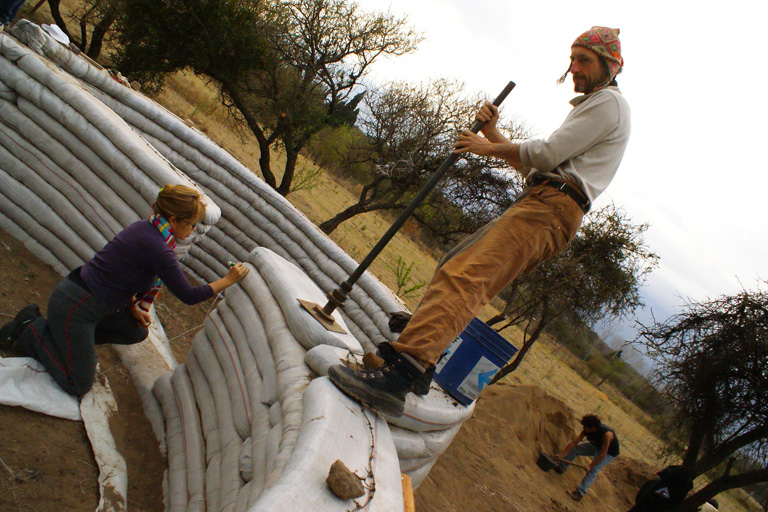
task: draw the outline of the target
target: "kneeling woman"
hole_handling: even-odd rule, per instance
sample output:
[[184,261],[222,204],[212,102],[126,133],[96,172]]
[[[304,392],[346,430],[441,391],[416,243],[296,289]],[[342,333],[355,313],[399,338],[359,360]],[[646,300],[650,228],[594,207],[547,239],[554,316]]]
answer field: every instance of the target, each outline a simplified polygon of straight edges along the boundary
[[13,320],[0,329],[0,343],[7,347],[17,342],[19,348],[42,363],[60,386],[69,394],[82,397],[91,387],[95,376],[96,359],[95,344],[134,344],[146,339],[151,319],[148,310],[162,283],[185,304],[192,305],[206,300],[242,279],[249,271],[240,263],[234,265],[225,277],[209,284],[193,287],[183,273],[173,249],[176,241],[188,238],[196,224],[205,214],[205,206],[198,191],[182,185],[166,185],[160,192],[153,206],[154,214],[147,220],[135,222],[120,232],[85,265],[74,270],[57,285],[50,298],[47,311],[48,319],[42,317],[36,305],[26,306]]

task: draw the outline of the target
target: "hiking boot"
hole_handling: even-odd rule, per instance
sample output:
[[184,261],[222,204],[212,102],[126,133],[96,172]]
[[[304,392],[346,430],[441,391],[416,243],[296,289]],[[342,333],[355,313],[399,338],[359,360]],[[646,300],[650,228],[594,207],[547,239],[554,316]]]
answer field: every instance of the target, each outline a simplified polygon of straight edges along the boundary
[[405,328],[409,322],[412,316],[412,314],[405,311],[399,311],[391,314],[390,319],[388,323],[389,330],[393,333],[401,333]]
[[38,306],[34,304],[30,304],[21,309],[14,319],[3,326],[0,330],[0,348],[7,349],[11,347],[18,339],[26,327],[32,322],[42,316]]
[[573,490],[575,491],[570,491],[567,493],[573,500],[579,502],[583,497],[582,493],[581,495],[578,490]]
[[[433,366],[422,373],[421,373],[414,379],[412,391],[419,396],[423,396],[429,393],[430,387],[435,371],[435,367]],[[378,345],[379,354],[385,362],[393,362],[397,360],[397,358],[402,357],[392,346],[390,342],[383,342]]]
[[377,368],[370,369],[354,370],[342,365],[331,366],[328,371],[328,375],[332,382],[344,392],[350,396],[369,405],[376,410],[393,417],[402,416],[407,393],[412,390],[414,379],[422,373],[413,365],[400,356],[394,361],[388,362]]

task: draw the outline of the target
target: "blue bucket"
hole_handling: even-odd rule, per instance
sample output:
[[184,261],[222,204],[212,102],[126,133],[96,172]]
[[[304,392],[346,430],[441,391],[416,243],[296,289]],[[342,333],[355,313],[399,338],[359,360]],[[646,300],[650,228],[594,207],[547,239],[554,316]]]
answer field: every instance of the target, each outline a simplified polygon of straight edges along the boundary
[[509,362],[518,350],[489,326],[477,318],[473,319],[465,329],[448,348],[436,365],[434,379],[444,390],[464,405],[469,405],[477,398],[484,387],[489,383],[499,370]]

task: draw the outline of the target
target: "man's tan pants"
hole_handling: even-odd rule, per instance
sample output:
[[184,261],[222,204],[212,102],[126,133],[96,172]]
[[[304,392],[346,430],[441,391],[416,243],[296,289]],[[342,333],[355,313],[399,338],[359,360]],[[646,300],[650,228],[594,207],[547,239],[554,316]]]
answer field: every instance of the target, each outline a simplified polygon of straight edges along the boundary
[[583,212],[573,199],[556,189],[543,185],[528,188],[505,213],[463,241],[443,258],[419,306],[398,341],[392,344],[398,352],[405,352],[427,367],[434,366],[444,351],[488,302],[507,285],[523,273],[532,271],[538,264],[560,253],[574,237],[581,223]]

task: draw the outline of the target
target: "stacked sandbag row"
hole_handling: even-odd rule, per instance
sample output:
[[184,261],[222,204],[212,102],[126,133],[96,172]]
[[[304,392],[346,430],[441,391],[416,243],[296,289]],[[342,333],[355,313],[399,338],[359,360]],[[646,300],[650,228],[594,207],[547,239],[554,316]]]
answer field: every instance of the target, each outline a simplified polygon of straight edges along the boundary
[[[298,306],[297,297],[324,304],[325,296],[311,281],[318,282],[327,290],[346,277],[345,273],[355,263],[281,197],[266,187],[247,170],[202,135],[188,128],[175,117],[155,105],[155,114],[176,131],[167,130],[167,145],[178,145],[183,137],[175,137],[177,131],[195,143],[184,142],[190,148],[206,148],[207,155],[217,155],[226,165],[202,167],[206,160],[198,155],[195,164],[182,164],[198,174],[209,196],[222,205],[223,217],[197,244],[188,248],[189,254],[185,261],[196,274],[212,281],[226,272],[226,262],[232,260],[250,261],[256,266],[290,327],[288,335],[279,330],[275,336],[267,336],[267,340],[296,339],[304,351],[340,350],[342,353],[325,354],[320,358],[325,362],[315,367],[308,356],[307,363],[317,375],[324,375],[328,365],[350,358],[349,353],[361,353],[359,343],[364,343],[366,351],[372,348],[371,342],[394,337],[386,327],[387,313],[400,307],[389,291],[367,274],[346,304],[347,318],[354,319],[346,324],[353,336],[331,335]],[[41,200],[43,189],[35,189],[27,194],[28,200],[48,216],[53,203],[62,211],[55,228],[75,227],[64,233],[55,229],[42,230],[28,221],[29,211],[15,212],[13,203],[0,213],[17,214],[11,217],[0,217],[1,226],[43,256],[48,252],[50,256],[47,261],[63,272],[79,264],[98,247],[76,245],[81,254],[69,255],[74,250],[69,246],[90,231],[77,225],[77,217],[70,211],[73,205],[88,204],[90,217],[113,223],[111,230],[101,234],[105,241],[122,226],[148,213],[148,197],[154,197],[158,183],[173,181],[164,177],[148,186],[133,188],[134,184],[144,183],[157,170],[135,166],[133,157],[116,168],[109,165],[127,141],[112,142],[104,133],[121,133],[125,139],[153,155],[152,162],[160,158],[151,147],[129,130],[120,118],[108,115],[109,110],[91,96],[83,97],[83,93],[70,78],[58,77],[65,87],[49,77],[45,88],[30,74],[0,82],[0,96],[17,109],[6,108],[8,121],[0,118],[0,125],[13,126],[10,142],[0,142],[0,151],[12,152],[27,135],[38,141],[35,152],[21,153],[15,159],[31,167],[18,174],[29,181],[48,176],[47,182],[61,176],[66,186],[79,188],[67,191],[52,199],[50,194]],[[279,371],[279,362],[272,368],[268,361],[283,361],[264,352],[264,344],[254,344],[261,352],[249,363],[241,362],[239,373],[234,362],[224,374],[226,389],[246,389],[242,379],[254,378],[253,371],[259,376],[259,393],[241,403],[252,405],[237,413],[236,432],[240,439],[240,452],[246,453],[269,448],[271,453],[257,460],[271,460],[270,465],[262,466],[248,482],[247,496],[258,495],[264,484],[279,477],[300,430],[299,421],[292,421],[289,428],[282,422],[284,417],[300,418],[299,409],[309,407],[296,392],[284,401],[278,399],[278,390],[284,389],[275,378],[268,378]],[[210,406],[211,402],[189,394],[184,378],[185,372],[189,380],[199,366],[198,376],[206,373],[200,354],[218,354],[228,344],[215,335],[227,317],[233,326],[231,310],[246,332],[260,332],[258,321],[250,309],[237,310],[233,303],[246,301],[237,287],[228,294],[228,305],[223,306],[194,345],[187,366],[172,378],[164,377],[155,388],[163,403],[169,443],[174,439],[182,440],[184,445],[199,446],[200,434],[205,440],[205,454],[211,453],[213,477],[206,471],[204,478],[222,482],[215,475],[225,469],[231,476],[234,449],[228,444],[227,463],[222,467],[223,451],[221,438],[212,438],[210,447],[205,434],[211,429],[223,435],[217,421],[218,411]],[[456,404],[435,385],[426,397],[409,396],[405,415],[398,419],[389,418],[393,426],[393,435],[402,470],[412,476],[414,484],[418,485],[454,436],[463,420],[471,415],[472,409]],[[8,65],[28,65],[29,61],[45,62],[21,47],[4,34],[0,34],[0,54],[10,56]],[[98,115],[82,116],[79,110],[51,100],[52,91],[74,90],[81,109],[90,102]],[[180,480],[187,481],[186,473],[180,476],[180,468],[200,459],[189,453],[180,466],[175,454],[169,478],[177,490]],[[266,430],[262,437],[250,435],[251,450],[242,448],[246,440],[243,419],[247,417]],[[180,418],[194,416],[196,410],[202,425],[199,436],[194,431],[178,430]],[[270,345],[273,353],[300,352],[289,340]],[[145,98],[114,82],[120,91],[126,92],[133,101],[149,103]],[[290,274],[303,283],[300,287],[288,286],[283,278]],[[103,151],[92,140],[104,141],[106,137],[111,142],[110,151]],[[174,390],[173,396],[179,405],[174,408],[169,405],[169,385]],[[230,478],[225,485],[229,497],[237,486]],[[252,257],[249,253],[258,245],[272,247],[274,252],[256,248]],[[227,443],[233,442],[233,430],[225,432]],[[296,368],[298,357],[293,357],[287,367]],[[9,159],[0,163],[0,168],[17,162]],[[17,189],[7,188],[3,182],[0,191],[10,190],[17,196]],[[311,279],[288,262],[293,262],[310,275]],[[49,73],[62,73],[46,63]],[[58,165],[52,178],[45,172]],[[239,295],[242,301],[229,301],[231,295]],[[72,121],[79,115],[86,118],[78,124]],[[161,164],[177,173],[166,161],[160,159]],[[187,503],[197,503],[201,497],[197,495]],[[305,373],[295,381],[306,383]],[[247,498],[238,489],[238,497],[247,502]],[[269,422],[263,424],[265,406]],[[269,333],[273,326],[265,325],[262,329]],[[43,38],[46,45],[59,43]],[[104,94],[93,88],[95,94],[106,98]],[[308,471],[299,464],[296,471]],[[334,271],[338,274],[331,279],[327,276]],[[155,144],[166,144],[155,137]],[[89,72],[97,69],[88,63]],[[241,192],[229,191],[230,185]],[[104,210],[93,214],[98,206]],[[191,478],[199,482],[200,474]]]
[[252,271],[239,284],[227,290],[224,299],[206,320],[204,328],[195,338],[185,363],[157,381],[154,390],[163,407],[167,425],[169,473],[167,511],[342,511],[355,505],[332,494],[324,480],[333,462],[338,459],[366,481],[365,495],[356,501],[367,504],[364,510],[389,512],[403,509],[398,457],[386,422],[343,395],[327,378],[315,378],[304,360],[308,346],[330,346],[361,355],[362,349],[353,336],[332,334],[309,322],[311,318],[288,294],[298,294],[311,300],[324,295],[303,272],[267,249],[257,249],[247,262]]
[[[91,92],[137,130],[161,153],[176,166],[201,185],[222,209],[224,221],[211,230],[209,243],[200,246],[193,256],[200,259],[211,256],[218,260],[223,256],[240,259],[256,246],[268,247],[304,270],[326,292],[336,289],[358,264],[289,203],[228,153],[198,131],[188,126],[179,118],[137,92],[115,80],[106,72],[59,43],[33,23],[19,22],[12,32],[91,88]],[[357,283],[342,309],[352,331],[370,351],[380,341],[396,339],[388,327],[389,314],[404,308],[398,299],[372,275],[366,273]]]
[[[24,242],[27,247],[62,274],[80,265],[102,247],[123,227],[151,213],[151,205],[163,185],[170,183],[196,186],[118,117],[112,110],[93,98],[79,83],[5,33],[0,33],[0,226]],[[221,210],[205,195],[206,217],[198,226],[196,235],[204,233],[219,219]],[[177,245],[177,253],[183,257],[196,237],[189,237],[186,243]]]

